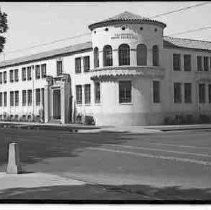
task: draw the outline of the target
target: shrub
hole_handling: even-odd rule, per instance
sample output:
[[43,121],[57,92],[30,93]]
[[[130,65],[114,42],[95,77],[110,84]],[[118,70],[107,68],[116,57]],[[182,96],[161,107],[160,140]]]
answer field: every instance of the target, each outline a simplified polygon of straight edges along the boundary
[[187,114],[186,117],[185,121],[187,124],[191,124],[195,123],[195,121],[193,115],[189,114]]
[[85,116],[85,120],[84,124],[89,125],[95,125],[95,122],[93,116]]
[[185,123],[185,119],[183,115],[175,115],[175,120],[176,124],[184,124]]
[[13,115],[11,115],[10,114],[9,121],[12,121],[13,119]]
[[209,123],[210,121],[209,116],[208,116],[204,114],[200,114],[199,117],[198,122],[201,123]]
[[19,115],[15,115],[14,117],[14,121],[19,121]]
[[36,115],[35,118],[35,122],[40,122],[41,120],[41,119],[40,115]]
[[26,120],[26,115],[22,115],[20,118],[20,122],[21,121],[25,122]]
[[82,124],[82,115],[80,114],[79,113],[76,117],[76,123],[81,124]]
[[172,120],[170,116],[169,118],[168,116],[164,118],[164,123],[165,125],[169,125],[172,124]]
[[4,120],[6,121],[10,121],[10,116],[7,114],[4,115]]
[[28,115],[27,118],[27,122],[31,122],[32,120],[32,115]]

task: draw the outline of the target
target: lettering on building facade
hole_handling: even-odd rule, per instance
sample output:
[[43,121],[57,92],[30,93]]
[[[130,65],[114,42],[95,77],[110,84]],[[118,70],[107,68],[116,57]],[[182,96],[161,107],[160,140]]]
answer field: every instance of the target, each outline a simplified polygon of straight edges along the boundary
[[113,39],[133,39],[138,40],[138,37],[136,35],[129,33],[123,33],[125,34],[121,33],[123,34],[114,34],[114,36],[110,38]]

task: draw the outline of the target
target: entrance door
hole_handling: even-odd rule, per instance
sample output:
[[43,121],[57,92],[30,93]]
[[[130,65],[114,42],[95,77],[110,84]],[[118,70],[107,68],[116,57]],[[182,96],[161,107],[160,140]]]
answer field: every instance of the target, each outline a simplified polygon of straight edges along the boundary
[[56,89],[58,90],[53,90],[53,118],[56,119],[61,119],[61,97],[60,90]]

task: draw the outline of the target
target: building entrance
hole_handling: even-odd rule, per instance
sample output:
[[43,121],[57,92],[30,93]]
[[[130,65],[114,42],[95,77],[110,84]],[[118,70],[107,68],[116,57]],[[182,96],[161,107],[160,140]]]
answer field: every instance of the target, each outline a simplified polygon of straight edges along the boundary
[[53,90],[53,119],[61,119],[61,96],[60,89],[55,89],[57,90]]

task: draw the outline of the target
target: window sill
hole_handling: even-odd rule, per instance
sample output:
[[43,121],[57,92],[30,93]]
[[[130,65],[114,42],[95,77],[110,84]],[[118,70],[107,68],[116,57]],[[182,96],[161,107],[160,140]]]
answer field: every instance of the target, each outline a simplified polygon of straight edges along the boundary
[[153,102],[153,105],[160,105],[162,103],[160,102]]
[[123,102],[118,104],[122,105],[133,105],[133,103],[131,102]]
[[103,105],[99,102],[100,103],[94,103],[95,106],[99,106]]

